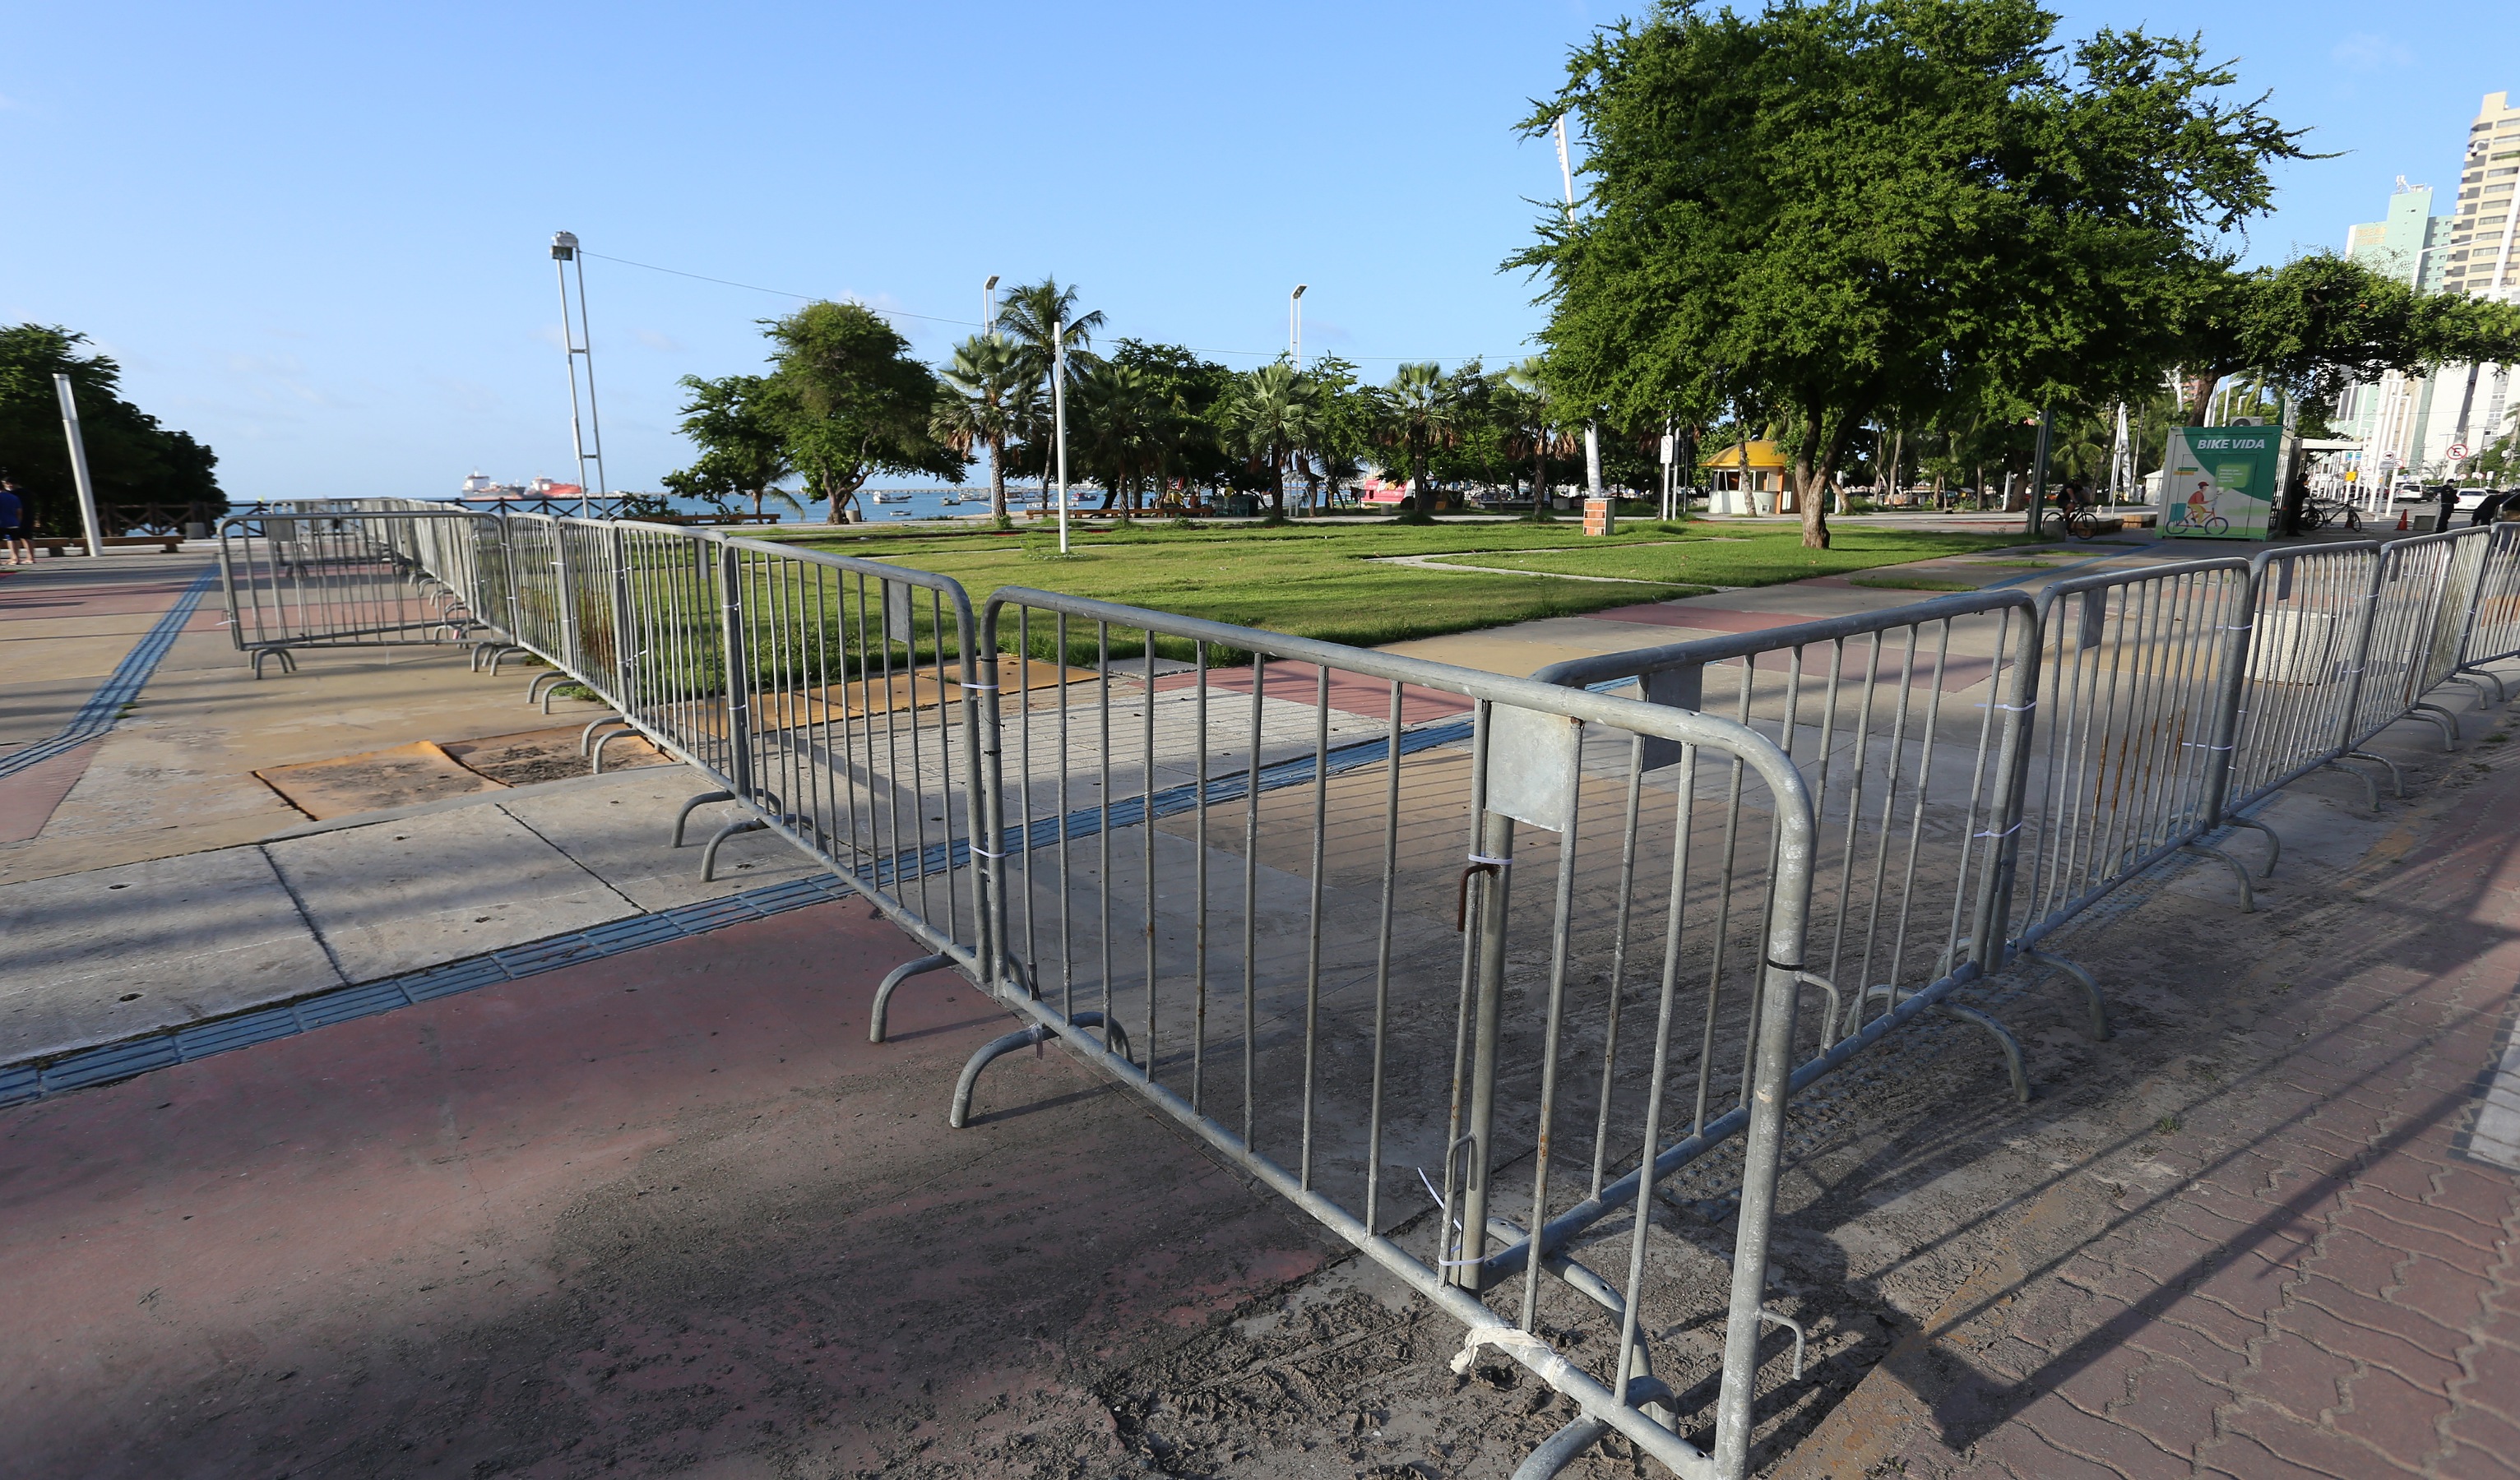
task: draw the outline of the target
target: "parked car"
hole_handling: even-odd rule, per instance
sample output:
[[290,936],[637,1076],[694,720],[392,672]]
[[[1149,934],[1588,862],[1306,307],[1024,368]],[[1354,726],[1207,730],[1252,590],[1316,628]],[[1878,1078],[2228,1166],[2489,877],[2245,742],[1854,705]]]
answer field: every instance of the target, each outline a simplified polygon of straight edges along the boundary
[[2457,512],[2468,513],[2478,509],[2493,491],[2480,486],[2481,487],[2463,487],[2458,490],[2455,508]]

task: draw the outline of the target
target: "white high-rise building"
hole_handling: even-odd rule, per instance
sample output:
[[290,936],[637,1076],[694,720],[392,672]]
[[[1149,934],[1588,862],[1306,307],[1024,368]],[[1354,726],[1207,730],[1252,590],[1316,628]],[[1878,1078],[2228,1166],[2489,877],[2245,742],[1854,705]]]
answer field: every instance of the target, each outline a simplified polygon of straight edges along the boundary
[[[2452,292],[2520,301],[2520,253],[2515,253],[2514,184],[2520,184],[2520,109],[2509,107],[2509,93],[2487,94],[2465,143],[2455,211],[2446,216],[2431,216],[2432,190],[2400,181],[2387,220],[2351,228],[2348,257],[2426,292]],[[2343,397],[2333,421],[2339,432],[2362,441],[2363,477],[2374,482],[2401,470],[2438,478],[2457,471],[2452,449],[2462,447],[2469,458],[2505,431],[2515,410],[2509,366],[2450,364],[2427,376],[2385,375],[2378,382],[2355,385]]]

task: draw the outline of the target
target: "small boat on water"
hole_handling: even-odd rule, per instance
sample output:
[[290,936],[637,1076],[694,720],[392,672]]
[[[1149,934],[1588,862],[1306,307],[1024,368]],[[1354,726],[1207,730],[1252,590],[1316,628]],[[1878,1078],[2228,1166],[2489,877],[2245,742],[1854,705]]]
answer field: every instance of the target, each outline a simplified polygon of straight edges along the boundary
[[912,495],[905,493],[877,491],[870,495],[871,501],[878,504],[909,503]]

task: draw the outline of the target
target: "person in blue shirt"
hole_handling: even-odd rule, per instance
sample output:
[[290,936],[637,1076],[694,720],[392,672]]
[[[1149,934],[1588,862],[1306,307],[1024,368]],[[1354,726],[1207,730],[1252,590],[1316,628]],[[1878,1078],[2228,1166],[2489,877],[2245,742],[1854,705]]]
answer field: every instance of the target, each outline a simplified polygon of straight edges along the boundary
[[35,561],[25,524],[26,516],[23,502],[13,481],[0,475],[0,554],[7,556],[3,563],[14,566],[22,562],[31,565]]

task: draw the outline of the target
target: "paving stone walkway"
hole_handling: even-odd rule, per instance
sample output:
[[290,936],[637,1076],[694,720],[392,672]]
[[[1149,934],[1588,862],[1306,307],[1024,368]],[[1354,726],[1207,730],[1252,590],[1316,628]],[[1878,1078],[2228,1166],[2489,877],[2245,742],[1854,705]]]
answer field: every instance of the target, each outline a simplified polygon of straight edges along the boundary
[[2505,1476],[2520,1474],[2520,1183],[2508,1148],[2477,1134],[2481,1097],[2507,1102],[2520,1085],[2497,1081],[2493,1066],[2507,1061],[2520,962],[2520,772],[2499,768],[2367,869],[2352,906],[2402,942],[2379,958],[2261,960],[2250,970],[2305,1007],[2261,1018],[2229,1079],[2158,1128],[2141,1187],[2116,1188],[2095,1229],[2061,1182],[2023,1215],[2012,1255],[1979,1272],[1922,1330],[1910,1335],[1778,1473],[1788,1476],[2242,1477]]

